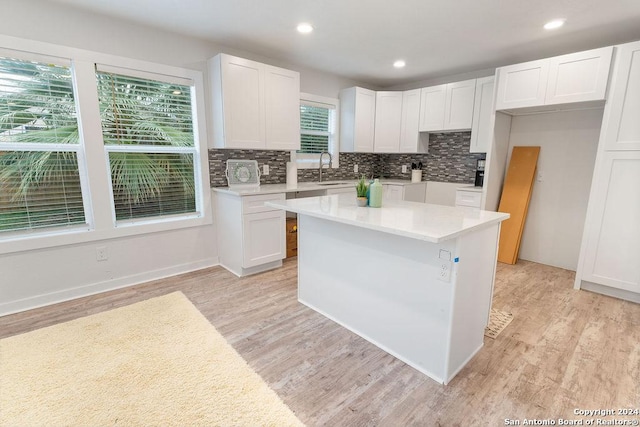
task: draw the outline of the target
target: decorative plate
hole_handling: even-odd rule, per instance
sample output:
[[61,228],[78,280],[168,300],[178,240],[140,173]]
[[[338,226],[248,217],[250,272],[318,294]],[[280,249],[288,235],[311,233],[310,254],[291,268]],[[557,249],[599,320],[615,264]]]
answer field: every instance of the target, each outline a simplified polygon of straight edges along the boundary
[[260,185],[260,176],[257,160],[227,159],[225,174],[230,188],[236,188],[240,187],[244,188],[257,187]]

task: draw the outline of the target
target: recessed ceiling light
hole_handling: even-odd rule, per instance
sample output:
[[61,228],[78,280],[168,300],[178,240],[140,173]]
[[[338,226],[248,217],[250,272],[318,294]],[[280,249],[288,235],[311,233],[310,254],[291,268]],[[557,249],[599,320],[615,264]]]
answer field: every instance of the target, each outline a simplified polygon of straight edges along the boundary
[[550,21],[545,24],[544,27],[546,30],[550,30],[559,28],[563,26],[565,22],[565,19],[557,19]]
[[313,31],[313,26],[307,23],[300,23],[297,27],[297,31],[301,33],[305,34],[309,33]]
[[394,62],[393,65],[396,68],[401,68],[405,67],[406,64],[404,60],[398,60]]

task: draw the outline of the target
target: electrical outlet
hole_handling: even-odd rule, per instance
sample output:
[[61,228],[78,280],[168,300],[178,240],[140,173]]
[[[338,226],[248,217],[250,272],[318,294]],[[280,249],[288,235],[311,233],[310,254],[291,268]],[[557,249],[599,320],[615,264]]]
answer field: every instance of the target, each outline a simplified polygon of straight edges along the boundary
[[108,255],[107,248],[106,246],[102,246],[100,247],[96,247],[96,260],[99,261],[104,261],[108,260]]
[[402,173],[407,173],[407,165],[402,165]]
[[268,164],[264,164],[263,167],[263,173],[261,174],[265,175],[269,175],[269,166]]
[[358,173],[358,164],[354,164],[354,173]]
[[451,273],[452,263],[449,261],[440,260],[440,266],[437,279],[445,282],[449,282],[451,277]]

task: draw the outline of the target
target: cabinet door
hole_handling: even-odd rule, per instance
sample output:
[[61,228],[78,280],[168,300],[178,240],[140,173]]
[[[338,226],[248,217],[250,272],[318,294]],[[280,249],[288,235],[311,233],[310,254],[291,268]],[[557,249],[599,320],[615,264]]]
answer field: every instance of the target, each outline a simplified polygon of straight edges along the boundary
[[223,96],[224,130],[224,140],[225,148],[241,148],[254,149],[265,148],[264,103],[264,64],[223,54],[221,60],[222,93],[218,96]]
[[300,78],[298,72],[265,65],[265,109],[266,131],[266,148],[291,151],[300,149]]
[[354,152],[367,152],[372,153],[374,149],[374,135],[375,123],[376,101],[376,92],[362,88],[356,88],[355,109],[354,138]]
[[549,65],[548,59],[545,59],[498,68],[498,86],[496,104],[496,110],[507,110],[513,108],[540,106],[544,105],[545,101],[545,95],[548,77]]
[[609,102],[610,113],[603,121],[604,128],[603,133],[606,143],[605,150],[640,150],[640,41],[616,46],[616,59],[613,72],[614,74],[610,91]]
[[477,79],[474,102],[473,119],[470,143],[470,153],[486,153],[489,147],[490,141],[493,135],[492,122],[493,108],[494,76]]
[[403,201],[403,185],[383,184],[383,203],[393,201]]
[[279,260],[285,258],[286,253],[285,238],[285,211],[273,211],[243,215],[243,262],[242,267],[247,268]]
[[582,280],[596,283],[633,292],[640,293],[640,220],[640,151],[605,151],[603,155],[602,168],[599,172],[599,178],[592,183],[596,187],[590,199],[590,203],[594,203],[588,219]]
[[414,90],[404,91],[402,94],[402,119],[401,128],[400,147],[399,151],[405,153],[414,153],[418,152],[419,137],[420,103],[421,89],[416,89]]
[[443,129],[448,130],[471,129],[472,124],[476,79],[470,80],[447,84],[446,90],[445,107],[444,124]]
[[555,57],[549,59],[549,72],[545,100],[546,105],[599,100],[604,100],[605,96],[613,48],[613,47],[603,48]]
[[399,152],[402,114],[402,92],[394,91],[380,91],[376,93],[375,119],[374,140],[374,152],[391,153]]
[[421,131],[439,131],[443,129],[445,117],[445,107],[446,85],[438,85],[440,86],[427,87],[421,89],[420,121],[419,130]]

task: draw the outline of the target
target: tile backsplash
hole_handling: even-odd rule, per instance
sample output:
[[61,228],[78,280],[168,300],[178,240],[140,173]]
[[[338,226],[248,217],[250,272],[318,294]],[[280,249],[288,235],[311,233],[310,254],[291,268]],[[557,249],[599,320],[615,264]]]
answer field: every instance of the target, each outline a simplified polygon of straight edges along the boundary
[[[338,180],[355,179],[362,175],[398,179],[410,179],[410,163],[423,162],[423,180],[471,184],[474,182],[477,159],[485,159],[485,154],[469,154],[470,132],[451,132],[449,133],[430,133],[429,138],[429,154],[389,154],[367,153],[339,153],[339,168],[323,170],[323,180]],[[227,159],[256,159],[260,168],[265,164],[269,164],[270,174],[261,176],[260,183],[265,184],[286,183],[286,162],[290,160],[289,151],[220,149],[210,149],[208,155],[211,187],[227,186],[227,181],[224,173]],[[298,182],[318,181],[318,169],[298,169]],[[402,165],[409,165],[408,173],[402,173]],[[354,163],[359,165],[359,173],[353,173]]]

